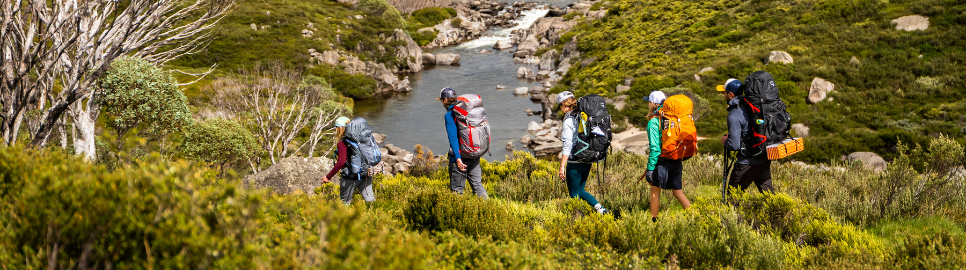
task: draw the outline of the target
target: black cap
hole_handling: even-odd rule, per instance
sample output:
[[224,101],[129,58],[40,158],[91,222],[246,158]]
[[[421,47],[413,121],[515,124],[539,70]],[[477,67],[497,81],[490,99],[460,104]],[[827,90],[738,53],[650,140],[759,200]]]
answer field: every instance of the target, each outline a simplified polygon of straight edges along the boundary
[[455,90],[449,87],[445,87],[447,88],[443,88],[440,93],[440,97],[436,100],[447,98],[457,97]]

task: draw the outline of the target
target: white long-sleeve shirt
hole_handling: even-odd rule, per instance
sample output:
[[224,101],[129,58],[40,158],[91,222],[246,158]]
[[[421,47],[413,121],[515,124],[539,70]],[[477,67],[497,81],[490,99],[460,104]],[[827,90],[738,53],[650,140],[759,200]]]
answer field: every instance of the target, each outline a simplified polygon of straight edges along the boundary
[[[575,115],[571,113],[568,113],[563,121],[563,128],[561,134],[561,139],[563,143],[562,155],[570,157],[573,147],[575,143],[576,125],[577,123]],[[579,163],[579,162],[568,159],[568,163]]]

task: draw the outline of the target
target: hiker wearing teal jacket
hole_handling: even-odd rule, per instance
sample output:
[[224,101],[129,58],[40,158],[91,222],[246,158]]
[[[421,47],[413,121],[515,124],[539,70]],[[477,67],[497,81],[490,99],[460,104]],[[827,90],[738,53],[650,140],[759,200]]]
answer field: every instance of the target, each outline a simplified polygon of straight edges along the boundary
[[660,206],[660,194],[662,190],[671,190],[673,196],[677,199],[685,210],[690,206],[690,202],[683,193],[682,188],[682,180],[683,166],[681,160],[673,160],[661,158],[662,148],[662,137],[661,118],[658,113],[662,106],[666,96],[662,91],[655,91],[643,99],[649,103],[648,123],[647,128],[649,147],[649,151],[647,169],[646,173],[641,177],[646,178],[651,185],[650,196],[650,208],[652,216],[652,221],[656,222]]

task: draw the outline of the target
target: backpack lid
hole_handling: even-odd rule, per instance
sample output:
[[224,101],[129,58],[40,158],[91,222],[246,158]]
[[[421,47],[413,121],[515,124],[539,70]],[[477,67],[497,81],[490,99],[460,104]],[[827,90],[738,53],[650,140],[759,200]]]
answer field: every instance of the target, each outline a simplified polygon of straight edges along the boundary
[[664,117],[669,118],[683,118],[693,114],[693,104],[692,100],[685,95],[675,95],[667,98],[662,106],[659,111]]
[[601,117],[608,116],[609,114],[604,98],[596,94],[590,94],[582,97],[578,99],[577,104],[577,109],[591,117]]
[[766,100],[775,100],[780,98],[779,91],[772,75],[765,71],[757,71],[748,76],[745,82],[742,86],[745,97],[748,98]]
[[465,116],[474,109],[479,107],[483,107],[483,102],[481,96],[474,94],[465,94],[458,97],[456,103],[452,109],[463,116]]
[[366,140],[372,137],[372,130],[365,119],[361,117],[356,118],[351,120],[346,126],[346,130],[345,137],[350,140],[356,142],[361,142]]

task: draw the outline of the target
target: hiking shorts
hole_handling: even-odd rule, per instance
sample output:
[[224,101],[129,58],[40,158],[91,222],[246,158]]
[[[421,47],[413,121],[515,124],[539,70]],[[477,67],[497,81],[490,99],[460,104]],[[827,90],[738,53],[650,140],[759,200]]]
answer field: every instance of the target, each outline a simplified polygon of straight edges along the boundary
[[655,169],[652,175],[651,184],[653,186],[668,190],[682,190],[682,185],[683,163],[679,160],[666,160],[660,159],[656,164]]

